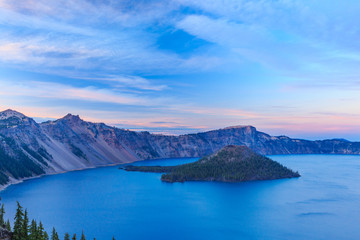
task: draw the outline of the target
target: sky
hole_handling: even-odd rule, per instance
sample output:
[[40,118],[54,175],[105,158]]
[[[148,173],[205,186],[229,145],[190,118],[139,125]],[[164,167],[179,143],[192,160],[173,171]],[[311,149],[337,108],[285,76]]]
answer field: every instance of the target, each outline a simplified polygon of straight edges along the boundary
[[75,114],[88,121],[101,122],[123,128],[167,134],[181,134],[198,132],[238,125],[251,125],[266,133],[308,139],[343,138],[360,141],[360,14],[360,0],[207,0],[56,0],[0,0],[0,110],[14,109],[34,118],[39,122],[62,117],[68,113]]

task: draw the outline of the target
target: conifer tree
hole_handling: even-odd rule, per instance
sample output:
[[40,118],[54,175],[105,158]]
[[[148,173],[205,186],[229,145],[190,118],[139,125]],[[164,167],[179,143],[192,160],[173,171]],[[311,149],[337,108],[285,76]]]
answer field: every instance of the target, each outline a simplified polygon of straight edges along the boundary
[[4,204],[2,204],[0,210],[0,226],[3,226],[5,224],[4,215],[5,213]]
[[6,223],[6,229],[11,232],[11,225],[9,219],[8,219]]
[[53,228],[51,238],[51,240],[59,240],[58,234],[57,233],[54,227]]
[[72,240],[76,240],[76,234],[74,234],[72,238]]
[[16,214],[14,219],[15,221],[14,225],[13,240],[23,240],[23,230],[22,232],[24,217],[23,209],[19,202],[17,202],[17,207]]
[[115,240],[114,235],[112,239]]
[[70,236],[69,233],[65,233],[64,240],[70,240]]
[[49,240],[49,237],[47,232],[45,231],[44,230],[43,236],[43,240]]
[[84,232],[83,234],[83,230],[82,232],[81,239],[79,240],[86,240],[85,237]]
[[29,240],[36,240],[40,239],[38,237],[38,229],[36,221],[33,219],[31,222],[31,224],[29,230]]
[[30,239],[28,238],[29,222],[27,209],[25,209],[23,222],[22,227],[22,231],[21,236],[22,234],[22,240],[26,240]]
[[44,240],[45,238],[45,234],[43,225],[41,221],[40,220],[39,225],[37,229],[37,235],[36,233],[37,240],[39,239],[40,240]]

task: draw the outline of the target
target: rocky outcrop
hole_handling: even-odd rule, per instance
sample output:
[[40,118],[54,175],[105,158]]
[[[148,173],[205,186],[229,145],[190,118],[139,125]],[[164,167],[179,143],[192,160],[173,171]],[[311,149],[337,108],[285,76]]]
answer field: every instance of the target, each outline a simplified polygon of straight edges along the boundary
[[12,110],[7,110],[0,113],[0,185],[16,182],[23,179],[41,175],[113,164],[129,162],[145,159],[181,157],[202,157],[210,154],[228,145],[241,145],[246,146],[256,152],[264,155],[283,154],[360,154],[360,143],[337,139],[333,140],[313,141],[294,139],[284,136],[273,136],[257,131],[253,126],[240,126],[232,127],[200,133],[177,136],[168,136],[151,134],[147,132],[137,132],[108,126],[102,123],[93,123],[84,121],[78,116],[69,114],[60,119],[39,124],[20,113]]

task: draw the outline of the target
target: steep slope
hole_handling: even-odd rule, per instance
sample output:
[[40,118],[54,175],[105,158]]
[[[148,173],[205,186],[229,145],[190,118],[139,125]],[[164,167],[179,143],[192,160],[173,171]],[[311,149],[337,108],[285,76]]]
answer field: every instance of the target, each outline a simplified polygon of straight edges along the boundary
[[38,124],[30,118],[28,118],[22,114],[11,110],[7,110],[0,113],[0,184],[2,185],[15,179],[20,179],[42,174],[46,173],[44,169],[48,167],[47,161],[51,160],[53,158],[46,151],[40,143],[42,141],[46,141],[46,136],[41,134],[41,130]]
[[245,146],[238,146],[230,145],[223,148],[210,156],[204,157],[197,161],[192,163],[175,166],[134,166],[130,165],[125,167],[126,171],[159,172],[164,172],[161,178],[162,181],[169,182],[200,181],[240,182],[246,181],[265,180],[269,180],[300,177],[299,174],[264,156],[258,154],[254,152],[249,148]]
[[180,157],[201,157],[211,154],[228,145],[243,145],[263,155],[282,154],[360,154],[360,143],[338,139],[334,140],[312,141],[294,139],[284,136],[275,137],[258,131],[253,126],[240,126],[232,127],[200,133],[177,136],[168,136],[151,134],[147,132],[136,132],[108,126],[102,123],[94,123],[83,121],[79,117],[70,114],[60,119],[39,124],[20,113],[12,110],[0,111],[0,185],[15,182],[25,178],[42,175],[105,165],[129,162],[145,159]]
[[11,110],[7,110],[0,113],[0,185],[17,182],[23,179],[45,174],[57,173],[67,171],[112,164],[135,161],[140,159],[133,153],[123,148],[113,135],[115,129],[102,124],[93,124],[82,121],[78,116],[68,115],[61,119],[40,124],[18,112]]

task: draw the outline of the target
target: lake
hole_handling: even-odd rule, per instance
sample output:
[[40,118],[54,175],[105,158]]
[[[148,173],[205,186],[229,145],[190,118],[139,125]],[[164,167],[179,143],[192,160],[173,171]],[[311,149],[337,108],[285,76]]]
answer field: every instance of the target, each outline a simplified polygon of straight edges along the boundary
[[[42,177],[11,186],[0,194],[7,210],[6,217],[13,219],[17,200],[29,211],[30,218],[41,219],[49,233],[54,225],[62,239],[66,231],[80,235],[83,229],[87,239],[111,240],[113,235],[119,240],[155,239],[159,240],[208,239],[274,239],[278,240],[315,239],[360,239],[360,156],[346,155],[288,155],[270,157],[275,160],[300,173],[302,178],[240,183],[191,182],[170,184],[159,181],[161,174],[154,173],[126,172],[113,166]],[[164,159],[138,162],[135,165],[174,165],[194,161],[198,159]]]

